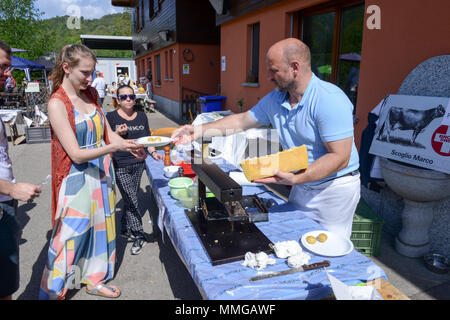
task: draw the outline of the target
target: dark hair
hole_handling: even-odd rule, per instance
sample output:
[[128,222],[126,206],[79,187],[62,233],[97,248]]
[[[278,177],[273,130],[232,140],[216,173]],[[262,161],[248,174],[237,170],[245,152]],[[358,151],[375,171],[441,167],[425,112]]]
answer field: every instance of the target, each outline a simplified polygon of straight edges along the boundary
[[4,51],[9,55],[11,55],[12,50],[11,49],[11,48],[7,43],[0,39],[0,49]]
[[128,88],[132,90],[134,94],[134,90],[131,86],[124,84],[126,85],[123,85],[119,86],[117,90],[116,91],[116,95],[118,98],[119,94],[119,91],[125,88]]
[[68,63],[71,68],[77,66],[80,61],[80,56],[84,55],[86,57],[91,58],[95,62],[97,62],[96,56],[87,46],[79,44],[75,44],[73,45],[67,45],[62,48],[59,55],[52,73],[50,76],[53,82],[53,87],[52,94],[57,91],[62,84],[64,77],[65,73],[63,69],[63,64],[64,62]]

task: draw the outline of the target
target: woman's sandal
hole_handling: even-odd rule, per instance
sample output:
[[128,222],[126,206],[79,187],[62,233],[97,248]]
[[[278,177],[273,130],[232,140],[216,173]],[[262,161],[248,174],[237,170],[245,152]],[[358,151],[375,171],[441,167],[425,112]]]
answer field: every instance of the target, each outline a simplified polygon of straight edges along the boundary
[[[89,290],[86,285],[86,292],[87,294],[99,296],[107,298],[117,298],[121,295],[121,291],[117,288],[109,286],[107,286],[104,284],[99,284],[94,288],[90,290]],[[114,293],[118,292],[120,293],[116,296],[109,295],[102,292],[100,290],[102,289],[105,288],[110,291]]]

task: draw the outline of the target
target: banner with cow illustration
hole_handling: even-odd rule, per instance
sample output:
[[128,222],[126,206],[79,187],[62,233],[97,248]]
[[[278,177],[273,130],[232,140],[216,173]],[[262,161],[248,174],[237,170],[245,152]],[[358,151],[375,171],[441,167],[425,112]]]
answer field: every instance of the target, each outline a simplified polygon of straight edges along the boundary
[[382,157],[450,174],[450,98],[397,95],[389,95],[385,100],[380,111],[376,130],[369,153]]

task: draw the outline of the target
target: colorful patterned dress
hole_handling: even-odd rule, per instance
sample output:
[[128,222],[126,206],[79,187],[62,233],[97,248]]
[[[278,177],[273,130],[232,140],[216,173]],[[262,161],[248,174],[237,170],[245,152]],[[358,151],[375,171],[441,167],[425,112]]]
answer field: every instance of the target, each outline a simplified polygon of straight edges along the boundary
[[[81,164],[73,163],[67,177],[63,180],[59,193],[55,224],[49,246],[48,257],[42,278],[39,299],[63,299],[68,289],[79,289],[81,284],[88,284],[94,286],[113,278],[116,258],[115,227],[115,179],[111,155],[107,155]],[[97,109],[91,114],[83,114],[74,109],[77,142],[81,148],[96,148],[104,145],[103,136],[104,119]]]

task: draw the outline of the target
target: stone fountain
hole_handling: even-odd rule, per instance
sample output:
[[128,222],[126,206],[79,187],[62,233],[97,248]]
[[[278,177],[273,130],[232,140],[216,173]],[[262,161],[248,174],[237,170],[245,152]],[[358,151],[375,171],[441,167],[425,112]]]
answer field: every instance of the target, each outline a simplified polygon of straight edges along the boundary
[[421,257],[430,251],[429,235],[429,231],[433,218],[433,210],[437,202],[445,199],[450,196],[450,175],[431,170],[408,166],[381,157],[380,162],[383,177],[387,185],[397,194],[403,198],[404,204],[404,208],[402,212],[402,229],[396,238],[395,246],[397,251],[401,254],[410,257]]
[[[380,157],[380,164],[383,177],[387,185],[397,194],[403,198],[404,206],[402,213],[402,229],[397,236],[395,245],[396,249],[400,254],[410,257],[421,257],[430,251],[429,232],[433,219],[434,209],[438,202],[448,200],[450,196],[450,175],[401,163]],[[444,97],[450,97],[450,54],[431,58],[423,62],[412,71],[404,81],[397,94],[408,95]]]

